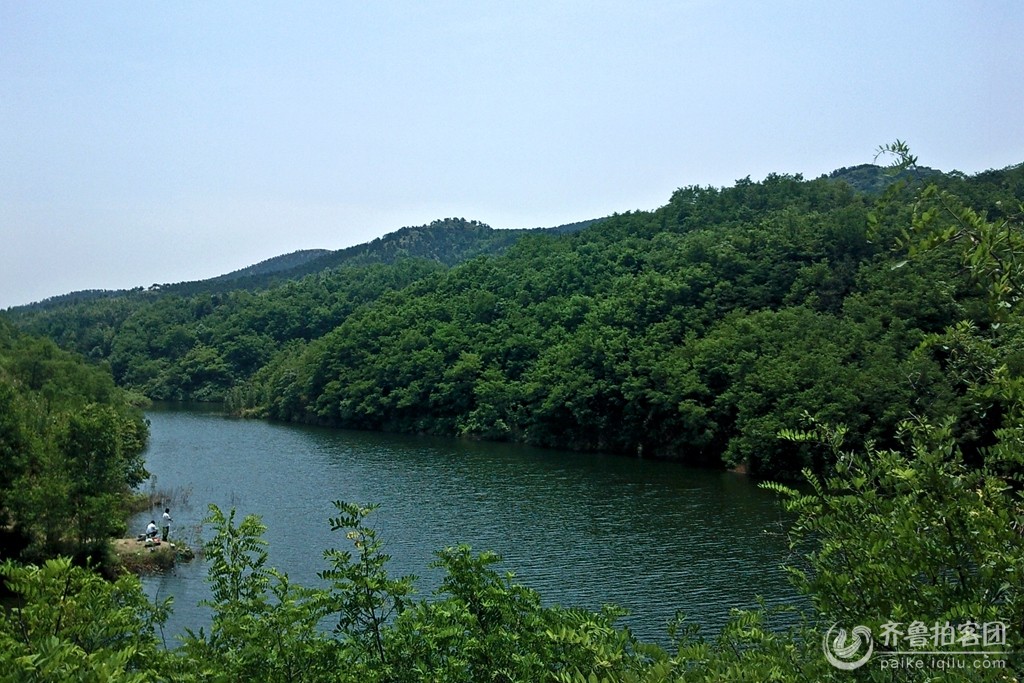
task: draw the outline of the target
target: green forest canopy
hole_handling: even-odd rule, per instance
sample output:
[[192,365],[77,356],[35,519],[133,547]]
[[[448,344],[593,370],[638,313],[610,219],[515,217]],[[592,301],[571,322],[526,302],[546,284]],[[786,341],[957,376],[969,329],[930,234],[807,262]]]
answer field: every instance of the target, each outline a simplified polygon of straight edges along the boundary
[[[150,605],[133,576],[110,583],[59,558],[36,566],[4,562],[0,574],[19,601],[0,613],[0,676],[11,680],[562,681],[1020,680],[1024,620],[1024,502],[1024,383],[1020,340],[1024,295],[1019,168],[956,185],[959,197],[936,185],[908,197],[893,191],[865,217],[872,239],[851,240],[861,252],[837,287],[830,259],[798,288],[783,265],[754,258],[758,250],[797,254],[796,239],[775,241],[792,224],[812,255],[829,248],[811,238],[828,219],[745,222],[719,230],[720,239],[687,244],[691,231],[646,233],[658,212],[611,219],[624,240],[605,230],[568,240],[519,245],[505,258],[476,260],[448,271],[431,267],[402,286],[379,288],[325,335],[286,338],[290,376],[262,375],[283,370],[275,353],[250,376],[245,390],[257,392],[275,378],[308,388],[319,371],[329,383],[355,366],[340,351],[374,361],[381,348],[403,348],[409,356],[444,353],[437,331],[480,330],[516,311],[539,332],[551,321],[558,353],[533,345],[534,355],[459,357],[415,391],[462,382],[462,396],[496,396],[514,382],[528,382],[542,360],[555,389],[573,399],[583,389],[558,362],[566,353],[582,354],[586,379],[601,379],[600,396],[615,396],[615,361],[665,372],[629,390],[641,397],[660,385],[670,403],[679,386],[721,387],[740,427],[742,410],[764,410],[764,389],[808,386],[807,401],[824,390],[819,373],[854,394],[873,388],[879,397],[910,381],[915,395],[899,394],[911,411],[893,418],[892,448],[842,444],[876,427],[866,422],[844,427],[813,421],[806,431],[785,427],[774,435],[831,463],[825,476],[805,467],[805,490],[769,483],[797,518],[790,534],[798,556],[790,574],[810,605],[785,632],[771,627],[771,610],[739,612],[719,635],[707,639],[685,621],[673,628],[670,650],[639,642],[616,624],[614,607],[597,612],[541,606],[539,596],[491,568],[497,557],[462,547],[439,550],[437,564],[445,573],[440,592],[428,600],[411,598],[412,578],[389,576],[381,542],[366,520],[373,507],[340,502],[330,525],[345,538],[325,553],[324,588],[306,589],[268,566],[261,522],[210,509],[214,537],[207,545],[214,617],[210,632],[189,633],[178,650],[163,648],[157,634],[169,604]],[[51,493],[79,495],[76,505],[58,509],[63,520],[80,520],[53,535],[60,542],[95,538],[111,529],[89,527],[114,495],[144,476],[138,454],[146,429],[107,375],[47,342],[17,333],[0,320],[0,455],[4,462],[0,509],[14,526],[33,527],[29,548],[41,556],[63,549],[47,546],[47,520],[23,514],[58,502]],[[943,625],[964,636],[983,623],[1005,627],[999,654],[969,654],[964,667],[921,666],[889,671],[879,660],[841,671],[825,658],[836,625],[880,631],[891,621]],[[689,273],[691,249],[702,248],[711,274],[728,265],[736,277],[652,283],[650,241],[674,244],[658,255]],[[382,347],[342,347],[350,319],[378,325]],[[679,402],[678,411],[697,422],[719,416],[711,393],[708,404]],[[404,346],[392,315],[422,313],[406,325],[427,340]],[[430,402],[422,410],[393,413],[431,425],[446,414]],[[569,403],[569,420],[600,419],[600,404]],[[658,356],[681,326],[680,355]],[[546,297],[515,296],[530,284],[548,287]],[[897,258],[872,244],[897,243],[910,259]],[[870,384],[860,374],[866,366],[891,371]],[[852,215],[865,210],[849,192],[840,193]],[[621,247],[622,258],[600,254],[602,240]],[[597,333],[618,329],[624,338],[606,345]],[[526,258],[539,267],[506,281]],[[736,302],[759,291],[764,296],[753,309]],[[799,179],[768,179],[792,190],[805,187]],[[184,299],[167,298],[160,312],[178,311]],[[749,203],[770,184],[766,181],[744,195]],[[298,411],[319,402],[299,395]],[[472,296],[495,296],[474,309]],[[337,627],[330,633],[317,628],[325,619]],[[400,358],[395,371],[418,368]],[[703,302],[677,312],[678,301]],[[621,309],[626,301],[651,306]],[[759,438],[756,430],[731,438]]]
[[[707,465],[746,466],[765,475],[792,475],[823,454],[804,445],[780,442],[775,435],[808,412],[831,422],[844,422],[856,438],[891,444],[897,422],[907,415],[960,415],[956,435],[967,449],[981,447],[980,435],[999,411],[973,411],[948,349],[930,347],[927,341],[966,315],[988,326],[978,292],[951,251],[936,250],[897,269],[907,256],[892,247],[913,213],[914,187],[894,195],[876,212],[877,195],[856,190],[847,180],[877,189],[881,169],[859,167],[810,181],[797,176],[771,175],[759,183],[743,179],[730,188],[682,187],[658,210],[615,215],[577,232],[523,234],[501,254],[480,256],[448,267],[440,263],[445,243],[471,255],[474,235],[495,239],[477,223],[450,221],[431,234],[440,246],[419,251],[435,257],[340,266],[262,289],[154,295],[148,292],[9,312],[17,325],[111,366],[117,383],[159,400],[227,400],[232,410],[250,415],[355,428],[456,435],[566,448],[639,454]],[[994,216],[1021,198],[1024,172],[1021,166],[967,177],[929,172],[926,177]],[[986,361],[1020,367],[1020,338],[1002,335]],[[868,214],[877,217],[869,240]]]
[[102,561],[108,538],[126,529],[127,497],[147,476],[141,456],[149,432],[140,411],[129,404],[126,394],[115,386],[108,370],[86,364],[81,358],[58,348],[53,342],[20,333],[0,318],[0,558],[40,559],[62,554]]

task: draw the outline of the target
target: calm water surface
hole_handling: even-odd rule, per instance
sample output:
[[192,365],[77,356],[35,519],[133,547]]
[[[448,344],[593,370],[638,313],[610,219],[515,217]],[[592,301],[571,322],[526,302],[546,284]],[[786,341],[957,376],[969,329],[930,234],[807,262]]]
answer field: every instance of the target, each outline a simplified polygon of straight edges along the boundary
[[[666,623],[681,609],[707,633],[720,629],[732,607],[752,608],[760,595],[770,604],[792,601],[794,595],[778,565],[788,556],[777,499],[741,475],[692,469],[668,463],[439,438],[388,435],[230,419],[208,410],[163,406],[148,411],[152,436],[145,460],[158,488],[175,492],[173,535],[193,537],[209,503],[263,517],[271,563],[299,583],[318,586],[324,548],[345,546],[327,523],[334,499],[381,504],[372,517],[392,556],[391,574],[417,574],[419,594],[426,596],[440,583],[439,571],[428,567],[437,548],[463,543],[502,554],[500,569],[513,572],[521,583],[540,591],[545,603],[597,608],[610,602],[631,611],[624,621],[643,640],[666,641]],[[209,624],[209,611],[196,605],[208,595],[202,561],[178,566],[172,574],[143,579],[150,596],[175,597],[174,615],[166,628],[168,636]],[[149,512],[133,520],[141,532]]]

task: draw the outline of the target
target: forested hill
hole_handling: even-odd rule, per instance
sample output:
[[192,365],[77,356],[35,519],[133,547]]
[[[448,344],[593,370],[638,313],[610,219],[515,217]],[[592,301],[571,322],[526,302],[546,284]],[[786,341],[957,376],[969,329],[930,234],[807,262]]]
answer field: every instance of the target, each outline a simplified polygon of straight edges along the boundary
[[[178,294],[183,296],[220,293],[240,289],[259,290],[290,280],[297,280],[306,276],[338,268],[376,264],[390,264],[399,260],[414,258],[430,260],[445,265],[453,265],[480,255],[500,253],[525,234],[535,232],[562,232],[579,230],[595,221],[589,221],[552,228],[498,230],[480,222],[458,218],[445,218],[423,226],[405,227],[366,243],[335,251],[313,250],[309,252],[314,257],[302,259],[290,266],[271,269],[261,268],[259,264],[235,273],[208,280],[160,286],[160,292]],[[279,257],[271,260],[275,264],[288,257]]]
[[223,293],[242,289],[254,291],[335,268],[382,263],[393,263],[397,260],[413,258],[427,259],[446,265],[453,265],[479,255],[500,253],[524,234],[545,233],[561,234],[577,232],[601,219],[591,219],[555,227],[497,230],[480,222],[457,218],[445,218],[423,226],[405,227],[364,244],[338,250],[314,249],[302,250],[269,259],[236,271],[208,279],[170,284],[155,284],[147,288],[140,286],[130,290],[83,290],[49,298],[43,301],[14,308],[13,313],[59,308],[93,300],[127,297],[155,298],[169,294],[184,296]]
[[[1024,602],[1021,475],[1024,457],[1024,166],[972,177],[945,177],[868,197],[835,180],[777,176],[724,189],[684,187],[657,211],[619,215],[574,235],[526,235],[501,256],[482,256],[452,268],[424,259],[339,267],[264,291],[103,299],[19,316],[20,325],[40,327],[112,364],[121,382],[161,396],[227,396],[234,407],[256,414],[350,426],[460,434],[750,466],[773,476],[821,462],[825,474],[806,471],[806,487],[765,482],[783,501],[790,552],[785,568],[800,598],[791,603],[736,611],[713,638],[681,616],[667,628],[671,650],[640,641],[616,621],[626,610],[553,606],[495,566],[498,556],[459,545],[436,552],[441,587],[424,600],[414,596],[414,577],[395,575],[367,503],[337,501],[329,525],[338,533],[317,586],[300,586],[270,567],[261,517],[210,507],[205,552],[211,589],[209,632],[193,623],[176,649],[161,639],[172,601],[150,599],[134,575],[108,582],[54,554],[73,554],[91,569],[123,526],[125,494],[142,480],[145,424],[106,371],[0,321],[0,583],[9,592],[0,611],[0,667],[7,680],[343,681],[616,680],[673,681],[1020,680]],[[961,636],[946,652],[888,676],[885,663],[832,641],[837,624],[857,624],[858,633],[890,633],[895,617]],[[665,513],[624,488],[615,504],[642,506],[652,517]],[[884,148],[908,171],[915,160],[900,141]],[[850,427],[799,426],[803,410]]]
[[[998,405],[979,410],[979,394],[967,391],[958,362],[1005,363],[1016,373],[1024,366],[1020,328],[1004,325],[990,346],[960,350],[932,342],[950,326],[968,315],[984,327],[987,315],[951,250],[934,250],[910,261],[895,247],[912,221],[916,187],[878,198],[837,179],[771,175],[759,183],[745,179],[728,188],[682,187],[657,211],[618,214],[570,234],[523,233],[498,256],[486,253],[449,268],[436,253],[416,252],[432,260],[405,258],[420,238],[414,229],[382,239],[373,264],[354,253],[341,265],[261,290],[168,294],[154,299],[121,297],[11,315],[18,324],[110,365],[118,382],[160,399],[223,399],[244,414],[357,428],[437,433],[748,467],[757,472],[783,474],[817,463],[817,449],[778,440],[778,430],[800,425],[804,412],[849,427],[849,438],[892,444],[897,423],[907,416],[960,415],[955,431],[968,454],[999,419]],[[932,175],[931,179],[995,219],[1024,200],[1024,170],[1021,166],[971,177]],[[487,234],[485,227],[467,223],[465,230]]]
[[307,264],[331,253],[328,249],[302,250],[265,260],[259,263],[202,282],[210,283],[227,282],[291,272]]

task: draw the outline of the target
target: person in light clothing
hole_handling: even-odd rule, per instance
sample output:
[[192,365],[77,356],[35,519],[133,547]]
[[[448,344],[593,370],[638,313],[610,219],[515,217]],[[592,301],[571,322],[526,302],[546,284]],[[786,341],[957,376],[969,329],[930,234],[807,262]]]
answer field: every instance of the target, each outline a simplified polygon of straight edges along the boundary
[[168,541],[170,525],[172,520],[170,513],[169,508],[165,508],[162,517],[162,539],[165,543]]

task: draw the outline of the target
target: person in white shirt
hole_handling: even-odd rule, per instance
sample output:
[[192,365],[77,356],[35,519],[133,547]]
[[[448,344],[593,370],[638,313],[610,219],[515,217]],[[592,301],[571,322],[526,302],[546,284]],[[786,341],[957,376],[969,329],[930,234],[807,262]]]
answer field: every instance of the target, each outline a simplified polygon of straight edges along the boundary
[[169,508],[165,508],[162,517],[162,539],[164,542],[168,541],[169,532],[170,526],[172,520],[170,515]]

